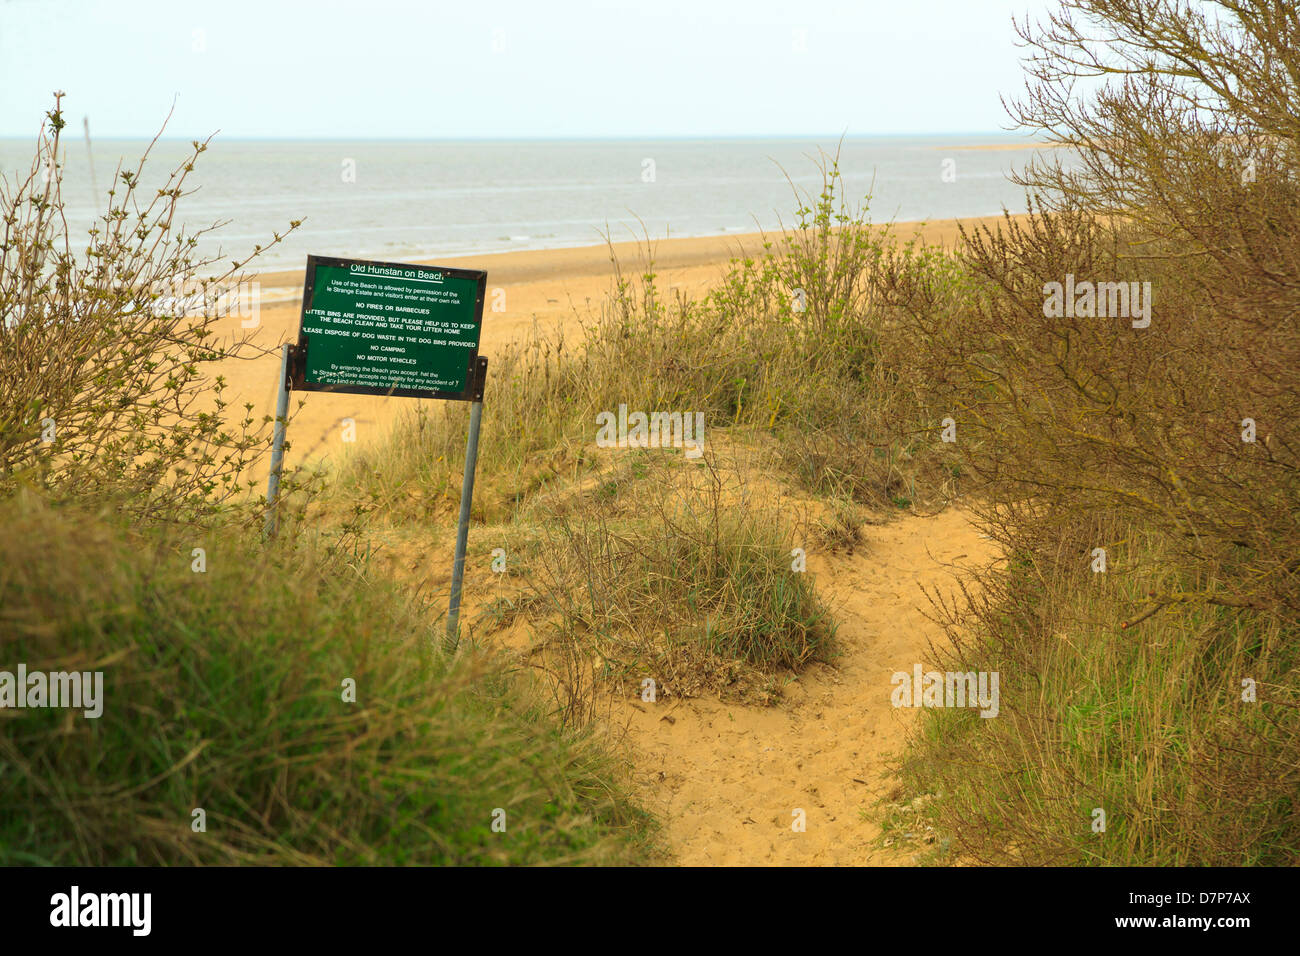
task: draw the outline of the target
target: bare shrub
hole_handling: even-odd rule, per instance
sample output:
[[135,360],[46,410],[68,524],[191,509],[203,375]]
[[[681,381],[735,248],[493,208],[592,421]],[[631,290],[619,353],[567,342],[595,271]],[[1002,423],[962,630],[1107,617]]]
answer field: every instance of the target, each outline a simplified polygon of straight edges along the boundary
[[0,493],[11,492],[18,483],[36,484],[53,496],[112,494],[136,515],[177,520],[197,519],[230,502],[242,490],[240,478],[268,441],[249,405],[236,412],[223,397],[225,382],[204,375],[205,363],[249,353],[245,336],[218,343],[214,326],[248,290],[243,269],[264,247],[226,267],[196,255],[197,238],[210,229],[190,230],[177,218],[186,180],[209,141],[192,143],[192,153],[154,191],[143,186],[151,145],[134,168],[117,168],[104,210],[80,249],[65,216],[58,154],[64,122],[59,94],[41,129],[29,174],[16,182],[0,181]]
[[[990,862],[1293,863],[1299,821],[1290,798],[1297,784],[1296,623],[1300,602],[1300,468],[1293,426],[1300,417],[1300,302],[1299,49],[1294,9],[1272,2],[1182,4],[1163,0],[1067,0],[1045,24],[1021,29],[1031,48],[1029,93],[1012,111],[1017,120],[1067,148],[1024,172],[1034,206],[1031,217],[963,234],[964,295],[954,306],[922,278],[901,272],[887,281],[889,302],[912,331],[928,403],[958,409],[958,452],[978,494],[974,505],[1009,560],[982,580],[980,596],[943,610],[963,660],[1003,674],[1003,717],[976,728],[963,718],[938,715],[910,765],[914,780],[940,781],[950,798],[934,806],[969,854]],[[1050,283],[1150,283],[1146,315],[1055,311]],[[1086,826],[1092,808],[1106,807],[1114,822],[1103,841]],[[1241,698],[1246,677],[1269,689],[1252,705]],[[1097,548],[1109,556],[1105,574],[1091,567]]]

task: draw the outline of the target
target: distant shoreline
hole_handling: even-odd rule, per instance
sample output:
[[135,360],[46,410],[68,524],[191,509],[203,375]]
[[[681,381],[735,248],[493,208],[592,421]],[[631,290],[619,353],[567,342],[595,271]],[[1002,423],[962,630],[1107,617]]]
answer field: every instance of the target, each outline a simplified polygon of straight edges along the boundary
[[[433,258],[417,257],[407,260],[412,265],[445,265],[462,268],[487,270],[491,284],[531,283],[552,280],[611,276],[611,246],[600,242],[587,244],[451,255]],[[759,255],[763,250],[763,240],[776,240],[781,234],[779,229],[763,233],[757,231],[687,236],[651,237],[650,244],[655,250],[657,271],[694,268],[709,265],[723,267],[731,255]],[[898,236],[909,237],[918,230],[926,243],[950,245],[958,238],[958,223],[970,226],[1002,220],[1002,214],[989,216],[877,223],[878,229],[889,225]],[[301,292],[304,279],[304,267],[248,272],[265,289],[293,289],[295,298]],[[645,240],[623,240],[612,243],[612,250],[625,270],[639,262]]]

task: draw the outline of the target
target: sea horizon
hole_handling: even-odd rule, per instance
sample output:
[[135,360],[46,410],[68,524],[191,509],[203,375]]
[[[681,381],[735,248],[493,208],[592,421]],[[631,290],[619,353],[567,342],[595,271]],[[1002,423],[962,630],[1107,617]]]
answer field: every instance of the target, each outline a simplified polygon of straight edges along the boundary
[[[1023,194],[1007,177],[1040,149],[1020,133],[975,133],[882,134],[870,136],[659,137],[387,139],[245,138],[217,136],[196,164],[179,207],[181,220],[192,230],[223,220],[224,227],[200,239],[201,255],[239,259],[299,218],[303,223],[287,240],[258,257],[252,268],[267,272],[299,267],[308,253],[396,261],[586,246],[610,241],[721,236],[776,230],[797,220],[795,188],[814,197],[822,184],[816,160],[839,153],[842,192],[852,205],[871,195],[872,221],[925,221],[983,216],[1024,208]],[[84,133],[71,122],[62,136],[63,193],[73,234],[83,234],[106,204],[108,183],[120,159],[133,166],[151,139],[90,138],[91,168]],[[158,139],[142,180],[150,193],[188,153],[192,139]],[[29,167],[34,138],[0,138],[0,172],[11,179]]]

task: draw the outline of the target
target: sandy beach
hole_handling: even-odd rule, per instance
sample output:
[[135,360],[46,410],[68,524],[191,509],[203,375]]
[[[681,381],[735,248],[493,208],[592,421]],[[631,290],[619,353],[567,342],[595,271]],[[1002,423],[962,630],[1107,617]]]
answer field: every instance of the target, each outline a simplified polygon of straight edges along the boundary
[[[489,359],[501,345],[528,333],[535,323],[546,329],[576,326],[582,316],[594,313],[611,288],[614,272],[611,251],[627,275],[641,272],[646,245],[630,242],[441,259],[436,264],[487,270],[489,292],[480,349]],[[280,343],[296,340],[300,316],[303,271],[293,270],[257,274],[262,302],[256,327],[250,333],[253,344],[272,351],[255,359],[217,363],[212,374],[223,375],[230,385],[226,396],[233,404],[254,403],[256,416],[273,414]],[[342,420],[353,419],[357,444],[367,443],[384,434],[401,412],[415,408],[422,400],[344,394],[294,393],[291,409],[295,411],[288,438],[292,446],[286,457],[289,464],[325,459],[344,449]],[[702,295],[721,278],[730,258],[762,252],[763,234],[753,233],[709,237],[660,239],[652,242],[658,279],[664,291],[678,290],[690,296]],[[951,246],[958,238],[957,220],[928,223],[898,223],[895,235],[908,238],[918,230],[925,243]],[[218,333],[226,337],[239,333],[239,318],[231,317],[216,325]],[[496,288],[504,291],[504,312],[489,311]],[[1000,216],[963,221],[967,226],[1000,220]]]

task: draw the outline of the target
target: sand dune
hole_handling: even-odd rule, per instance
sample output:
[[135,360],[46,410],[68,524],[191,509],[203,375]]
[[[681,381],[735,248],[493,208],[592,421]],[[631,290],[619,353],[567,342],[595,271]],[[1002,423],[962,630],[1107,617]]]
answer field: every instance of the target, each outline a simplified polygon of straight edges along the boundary
[[[490,304],[492,289],[504,290],[505,312],[485,312],[480,351],[490,358],[500,345],[527,333],[535,321],[547,328],[576,325],[581,315],[594,313],[612,285],[611,246],[588,246],[574,248],[504,253],[438,260],[439,264],[487,270]],[[253,402],[258,416],[274,414],[279,344],[296,340],[300,316],[303,272],[268,272],[258,275],[263,303],[251,341],[268,352],[255,360],[221,362],[212,373],[224,375],[230,385],[227,398],[238,404]],[[412,408],[422,400],[322,393],[294,393],[292,408],[297,409],[289,435],[292,448],[287,457],[288,464],[324,458],[343,450],[341,420],[352,419],[356,424],[356,441],[361,445],[382,435],[403,409]],[[661,288],[699,296],[718,281],[731,257],[762,252],[763,235],[754,233],[712,237],[663,239],[653,242],[656,271]],[[926,243],[952,245],[959,235],[956,220],[924,224],[898,223],[897,232],[906,237],[918,230]],[[631,241],[612,246],[625,272],[636,272],[643,260],[645,248]],[[239,318],[232,317],[217,325],[218,334],[229,336],[240,333]],[[967,225],[999,219],[966,220]]]

